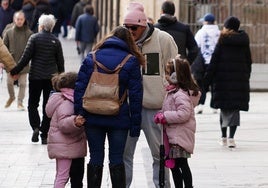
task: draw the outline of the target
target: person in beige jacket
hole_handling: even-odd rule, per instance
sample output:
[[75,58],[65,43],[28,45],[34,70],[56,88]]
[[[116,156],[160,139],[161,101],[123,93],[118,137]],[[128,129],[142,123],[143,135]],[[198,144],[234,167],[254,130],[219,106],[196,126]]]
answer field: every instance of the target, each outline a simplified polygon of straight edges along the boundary
[[[147,17],[145,14],[143,5],[137,2],[131,2],[129,5],[128,10],[124,18],[123,24],[131,33],[135,41],[141,52],[145,56],[146,64],[142,69],[143,81],[143,98],[142,119],[141,128],[144,133],[152,155],[153,163],[153,181],[156,188],[159,188],[159,165],[160,157],[159,146],[161,142],[161,129],[153,121],[153,115],[161,109],[163,100],[165,95],[165,83],[166,85],[164,66],[169,60],[177,55],[178,49],[173,37],[169,34],[156,28],[151,24],[147,22]],[[133,160],[138,137],[132,137],[128,136],[124,154],[124,161],[126,172],[126,187],[129,188],[132,180],[133,170]],[[170,188],[169,173],[168,169],[165,170],[165,188]]]
[[0,67],[5,67],[6,71],[8,72],[14,67],[15,67],[16,64],[13,58],[9,52],[7,48],[4,44],[2,39],[0,36]]

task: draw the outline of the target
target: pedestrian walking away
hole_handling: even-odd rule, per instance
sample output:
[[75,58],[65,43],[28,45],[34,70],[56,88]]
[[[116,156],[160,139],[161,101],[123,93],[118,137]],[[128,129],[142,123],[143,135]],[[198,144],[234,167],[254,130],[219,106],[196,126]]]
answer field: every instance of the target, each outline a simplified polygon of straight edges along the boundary
[[87,54],[91,51],[97,35],[99,31],[99,26],[97,18],[93,15],[94,13],[94,9],[92,5],[86,5],[84,8],[84,14],[80,15],[77,19],[75,28],[76,28],[75,40],[79,49],[79,52],[81,57],[81,61],[83,61],[83,60]]
[[[204,83],[206,87],[210,84],[212,85],[212,94],[211,107],[213,108],[220,109],[220,121],[221,137],[219,141],[220,145],[232,148],[237,147],[234,138],[238,126],[240,126],[240,111],[248,111],[250,96],[249,94],[250,90],[249,81],[251,73],[251,63],[252,65],[251,53],[249,43],[250,43],[248,35],[245,31],[239,30],[240,24],[240,20],[236,17],[231,16],[225,20],[223,29],[220,35],[219,40],[212,55],[210,63],[205,74],[205,81]],[[227,128],[229,128],[229,134],[227,139]]]
[[187,58],[188,62],[192,64],[198,53],[198,48],[192,32],[191,31],[189,26],[183,23],[178,21],[176,17],[174,16],[175,12],[175,5],[173,1],[165,1],[162,3],[161,10],[161,15],[157,22],[154,26],[159,29],[168,32],[174,39],[178,48],[178,54],[181,54],[182,57]]
[[[47,134],[49,129],[50,123],[50,118],[48,118],[45,111],[45,107],[50,93],[52,89],[51,79],[53,74],[58,73],[64,72],[64,60],[61,43],[60,43],[59,39],[52,34],[52,31],[56,21],[53,15],[42,15],[38,21],[38,30],[39,32],[32,35],[31,36],[28,41],[25,49],[16,67],[12,69],[10,73],[12,76],[17,75],[21,72],[24,67],[28,65],[31,60],[29,75],[29,91],[28,108],[28,112],[29,122],[33,131],[32,142],[39,142],[39,131],[41,131],[41,144],[47,144]],[[42,120],[40,117],[38,109],[41,93],[43,98],[42,111]]]
[[[84,158],[87,153],[87,149],[86,136],[84,130],[84,126],[85,120],[82,116],[78,116],[74,115],[73,95],[74,93],[75,82],[77,78],[77,73],[71,72],[67,72],[53,76],[52,83],[54,91],[49,98],[45,109],[48,117],[51,118],[51,123],[48,134],[48,143],[47,147],[48,153],[50,159],[56,159],[56,174],[54,184],[54,188],[64,188],[70,177],[71,181],[71,187],[78,188],[83,188],[84,164]],[[76,169],[70,167],[73,165],[76,165]],[[80,161],[80,164],[74,161]]]
[[[152,165],[153,169],[153,180],[155,187],[159,187],[159,170],[160,154],[159,150],[161,134],[161,129],[153,121],[152,117],[157,111],[161,109],[162,104],[165,93],[164,85],[166,81],[164,77],[164,65],[170,58],[175,57],[178,51],[176,44],[172,36],[167,33],[156,28],[151,24],[147,22],[147,17],[145,14],[143,5],[137,2],[132,2],[128,5],[128,9],[123,21],[124,26],[130,31],[137,45],[146,58],[146,64],[142,71],[143,77],[143,85],[144,91],[143,98],[142,121],[141,127],[144,133],[152,155],[153,163]],[[124,154],[124,161],[126,169],[126,176],[127,188],[131,185],[133,173],[133,160],[137,142],[139,137],[132,137],[128,136]],[[170,188],[169,175],[168,169],[165,170],[165,182],[166,188]]]
[[193,79],[191,75],[189,62],[185,59],[181,59],[179,55],[176,58],[168,62],[165,67],[166,76],[165,77],[169,84],[166,88],[167,93],[163,103],[161,111],[157,112],[154,117],[154,122],[161,125],[168,138],[168,143],[166,143],[165,147],[168,151],[167,159],[171,162],[172,159],[175,165],[170,166],[172,173],[174,183],[176,188],[193,188],[192,174],[187,160],[193,153],[195,142],[196,123],[194,109],[197,105],[201,95],[199,88]]
[[[193,75],[197,82],[201,90],[202,95],[199,101],[199,104],[196,109],[196,113],[198,114],[202,114],[206,98],[206,94],[209,90],[209,88],[205,88],[204,85],[204,74],[210,62],[212,54],[218,41],[218,39],[220,35],[220,31],[218,25],[216,25],[215,17],[212,13],[208,13],[204,15],[204,17],[199,21],[203,21],[203,25],[201,29],[197,31],[196,36],[195,34],[195,39],[200,50],[200,52],[194,62],[191,66],[191,68]],[[212,110],[215,114],[218,111],[215,109]]]
[[[144,57],[139,51],[130,32],[124,27],[118,26],[107,36],[100,41],[93,49],[94,52],[88,54],[84,60],[80,68],[76,84],[74,98],[75,110],[75,114],[83,116],[86,120],[85,127],[88,142],[90,157],[89,163],[87,165],[87,180],[88,188],[92,186],[99,188],[101,187],[103,168],[106,135],[108,139],[109,151],[109,167],[112,187],[121,188],[126,188],[125,166],[123,160],[123,155],[127,137],[129,132],[131,137],[140,137],[140,132],[142,101],[143,92],[142,83],[142,78],[140,70],[141,65],[144,65]],[[83,97],[90,79],[94,70],[94,60],[97,61],[110,70],[114,70],[130,53],[131,56],[123,66],[118,74],[119,78],[119,98],[121,99],[123,95],[127,94],[120,106],[118,114],[112,115],[105,115],[94,113],[90,113],[83,108]],[[100,67],[98,67],[98,73],[109,74]],[[95,53],[95,59],[93,57],[93,53]]]

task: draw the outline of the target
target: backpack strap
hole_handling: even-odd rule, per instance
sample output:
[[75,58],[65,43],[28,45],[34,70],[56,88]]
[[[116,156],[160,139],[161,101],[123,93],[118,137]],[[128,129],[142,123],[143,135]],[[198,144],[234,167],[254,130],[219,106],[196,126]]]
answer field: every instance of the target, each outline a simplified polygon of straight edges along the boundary
[[110,73],[119,73],[119,72],[124,65],[132,55],[130,54],[129,54],[122,60],[120,64],[118,64],[116,68],[113,70],[111,70],[104,66],[103,64],[96,60],[96,56],[94,51],[92,54],[94,63],[94,71],[97,71],[97,66],[104,70],[105,72]]
[[96,58],[96,54],[95,56],[96,51],[94,51],[93,53],[92,51],[92,56],[94,64],[94,72],[98,72],[97,67],[96,61],[97,63]]
[[[93,59],[94,63],[94,71],[98,72],[97,67],[99,67],[105,71],[105,72],[110,73],[119,73],[119,72],[121,69],[132,55],[130,54],[129,54],[122,60],[120,64],[118,64],[116,68],[113,70],[111,70],[107,68],[102,64],[96,60],[96,54],[95,56],[96,51],[95,50],[92,54]],[[119,104],[122,105],[127,96],[127,90],[125,90],[119,101]]]

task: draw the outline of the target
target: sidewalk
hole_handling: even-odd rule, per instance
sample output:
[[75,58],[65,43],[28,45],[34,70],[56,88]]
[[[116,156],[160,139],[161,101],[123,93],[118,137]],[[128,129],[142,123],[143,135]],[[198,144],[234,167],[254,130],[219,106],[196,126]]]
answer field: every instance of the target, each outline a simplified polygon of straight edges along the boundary
[[[236,138],[237,148],[232,150],[219,146],[217,142],[220,135],[219,124],[219,114],[213,114],[211,109],[208,107],[209,97],[203,114],[196,115],[197,123],[196,143],[195,152],[189,160],[189,164],[193,175],[194,187],[199,188],[268,188],[268,102],[268,93],[251,93],[250,109],[249,112],[241,112],[241,126],[237,129]],[[40,144],[31,142],[31,136],[32,132],[28,122],[28,116],[27,111],[17,111],[16,101],[12,103],[11,107],[7,109],[3,108],[8,97],[6,83],[6,76],[4,73],[4,78],[2,83],[0,83],[0,117],[1,121],[0,130],[1,134],[0,139],[0,188],[52,188],[55,174],[55,160],[49,160],[47,153],[46,146]],[[154,188],[152,181],[151,155],[143,133],[140,137],[135,155],[134,174],[133,184],[131,188]],[[78,71],[80,64],[78,55],[77,55],[74,41],[62,40],[66,64],[66,71]],[[111,188],[108,166],[107,155],[106,156],[102,184],[102,188]],[[27,107],[28,90],[23,104]],[[86,188],[86,175],[83,182]],[[66,187],[69,188],[70,184]]]

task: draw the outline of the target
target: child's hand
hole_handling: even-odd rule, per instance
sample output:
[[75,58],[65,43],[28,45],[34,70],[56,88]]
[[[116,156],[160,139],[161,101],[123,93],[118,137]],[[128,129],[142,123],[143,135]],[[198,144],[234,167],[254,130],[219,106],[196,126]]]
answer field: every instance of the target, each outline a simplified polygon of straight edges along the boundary
[[83,116],[79,115],[75,117],[77,118],[74,119],[75,126],[79,127],[83,126],[83,125],[85,122],[85,118]]
[[158,123],[162,124],[162,125],[167,123],[166,119],[163,113],[162,112],[158,112],[154,117],[154,121],[156,124],[160,124]]

